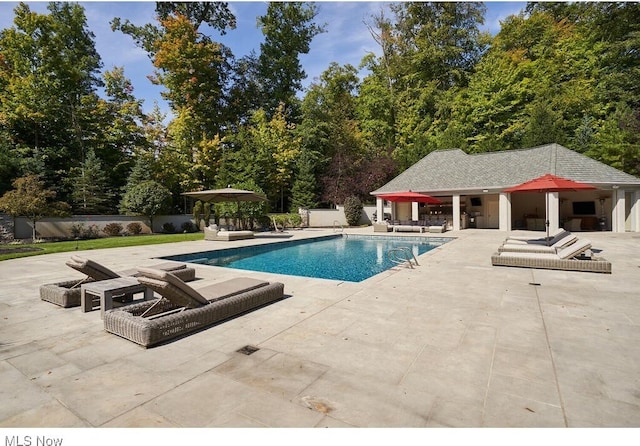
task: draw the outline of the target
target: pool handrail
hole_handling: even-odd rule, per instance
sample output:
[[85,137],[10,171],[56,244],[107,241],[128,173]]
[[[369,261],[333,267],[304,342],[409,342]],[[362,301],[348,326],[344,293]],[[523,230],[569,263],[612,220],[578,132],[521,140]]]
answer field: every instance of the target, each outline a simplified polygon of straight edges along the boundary
[[[390,261],[396,264],[401,265],[405,265],[412,269],[416,266],[419,266],[418,262],[415,256],[409,247],[396,247],[398,248],[393,248],[387,251],[387,255]],[[405,255],[403,257],[399,256],[399,253],[403,253]]]

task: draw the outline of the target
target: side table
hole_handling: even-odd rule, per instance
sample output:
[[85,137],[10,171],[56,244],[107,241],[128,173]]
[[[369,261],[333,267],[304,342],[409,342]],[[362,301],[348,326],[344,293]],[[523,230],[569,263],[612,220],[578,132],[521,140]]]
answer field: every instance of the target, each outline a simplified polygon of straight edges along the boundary
[[101,318],[104,318],[104,313],[113,307],[113,297],[125,294],[132,294],[144,292],[144,300],[148,300],[153,299],[154,295],[153,290],[144,286],[135,277],[120,277],[120,278],[105,280],[83,284],[81,287],[81,311],[86,312],[93,311],[94,307],[94,302],[99,298],[101,314]]

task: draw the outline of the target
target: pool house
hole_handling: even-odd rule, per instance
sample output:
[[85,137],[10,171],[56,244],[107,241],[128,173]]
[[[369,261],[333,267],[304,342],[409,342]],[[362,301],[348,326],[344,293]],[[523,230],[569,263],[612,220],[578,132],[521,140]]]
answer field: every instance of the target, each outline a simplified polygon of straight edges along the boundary
[[[433,151],[386,184],[372,193],[377,199],[377,216],[382,216],[389,205],[393,220],[421,220],[435,217],[447,220],[449,229],[458,230],[469,228],[497,229],[507,231],[516,229],[545,230],[547,219],[551,231],[561,227],[574,231],[640,232],[640,179],[558,144],[549,144],[532,148],[475,154],[468,154],[459,149]],[[509,193],[504,190],[546,174],[551,174],[596,187],[591,190],[566,190],[543,193]],[[412,202],[387,203],[380,195],[408,191],[418,192],[438,198],[443,203],[435,205]]]

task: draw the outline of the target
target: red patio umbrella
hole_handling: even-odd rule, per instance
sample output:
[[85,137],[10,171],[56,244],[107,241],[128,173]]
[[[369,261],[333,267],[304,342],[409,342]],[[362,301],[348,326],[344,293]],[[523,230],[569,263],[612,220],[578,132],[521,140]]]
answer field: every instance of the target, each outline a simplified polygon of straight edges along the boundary
[[429,195],[410,191],[405,192],[401,192],[385,194],[378,195],[378,197],[388,201],[397,202],[417,202],[431,204],[440,204],[443,202],[438,199]]
[[588,184],[579,182],[550,174],[546,174],[542,176],[504,190],[504,192],[512,193],[515,192],[545,192],[546,219],[545,221],[547,236],[547,243],[549,238],[549,221],[548,216],[549,212],[548,205],[548,192],[570,191],[585,190],[593,190],[598,188]]

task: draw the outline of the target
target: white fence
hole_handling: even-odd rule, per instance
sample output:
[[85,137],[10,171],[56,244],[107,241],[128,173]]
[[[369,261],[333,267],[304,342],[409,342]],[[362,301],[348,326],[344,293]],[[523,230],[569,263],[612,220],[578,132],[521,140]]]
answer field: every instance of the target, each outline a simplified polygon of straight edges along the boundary
[[[344,210],[344,206],[338,206],[337,209],[318,209],[300,210],[300,214],[303,215],[303,221],[307,221],[309,227],[333,227],[334,223],[344,226],[348,226]],[[359,223],[361,225],[370,225],[374,220],[373,215],[376,210],[376,206],[364,206]],[[305,220],[304,213],[307,213],[308,220]]]

